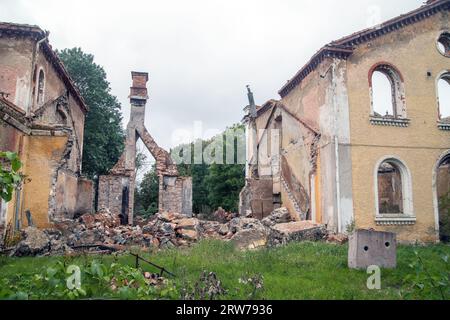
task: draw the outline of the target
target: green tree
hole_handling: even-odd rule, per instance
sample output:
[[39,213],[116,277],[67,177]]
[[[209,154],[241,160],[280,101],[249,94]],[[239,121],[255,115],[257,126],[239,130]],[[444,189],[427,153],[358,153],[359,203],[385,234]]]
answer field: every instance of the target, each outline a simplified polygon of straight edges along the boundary
[[154,214],[158,212],[159,183],[159,178],[156,173],[156,168],[154,164],[149,172],[145,174],[141,182],[137,188],[135,192],[135,214],[147,217]]
[[[234,164],[185,164],[179,165],[180,174],[185,175],[192,176],[193,182],[193,210],[194,212],[207,214],[220,207],[230,211],[238,211],[239,194],[245,183],[245,165],[238,163],[238,146],[245,148],[245,133],[243,125],[239,124],[235,124],[222,133],[223,139],[223,149],[224,163],[226,163],[227,154],[227,150],[234,150]],[[201,141],[203,150],[219,137],[216,136],[208,140]],[[181,150],[185,150],[187,145],[182,145],[177,147],[172,151],[176,154]],[[194,163],[194,144],[191,144],[191,163]],[[233,133],[232,136],[236,136],[234,140],[227,139],[227,133]]]
[[228,211],[237,212],[238,209],[239,197],[240,192],[245,184],[244,165],[225,165],[211,164],[208,175],[206,178],[206,187],[208,191],[208,201],[211,208],[216,209],[221,207]]
[[[180,156],[181,150],[187,151],[191,148],[191,163],[178,164],[178,169],[181,176],[191,176],[193,181],[193,212],[198,213],[209,214],[220,206],[226,210],[235,212],[238,210],[239,194],[245,184],[245,165],[241,164],[237,164],[237,146],[245,147],[245,134],[243,126],[239,124],[229,128],[221,135],[226,136],[227,131],[231,130],[237,133],[235,141],[229,141],[224,138],[223,150],[224,158],[224,163],[226,158],[226,150],[234,149],[235,160],[235,164],[198,164],[194,164],[194,143],[180,145],[171,150],[172,155],[176,154]],[[153,203],[158,204],[158,178],[153,167],[151,171],[146,174],[135,195],[135,210],[136,214],[142,213],[147,214]],[[203,150],[215,140],[216,136],[208,140],[196,141],[201,144]]]
[[[224,164],[217,164],[215,163],[210,166],[207,177],[205,179],[205,184],[208,191],[208,202],[211,208],[215,209],[221,207],[228,211],[238,212],[239,195],[245,184],[245,164],[239,164],[238,153],[238,148],[245,148],[245,133],[243,125],[239,124],[235,124],[223,133],[223,148]],[[233,150],[234,158],[234,164],[227,164],[227,150]],[[229,139],[230,136],[236,137],[233,140]],[[241,152],[244,150],[239,150]]]
[[[210,165],[204,163],[200,164],[194,164],[194,143],[181,145],[180,145],[171,150],[171,153],[178,153],[182,150],[190,149],[191,153],[191,163],[189,164],[183,163],[178,165],[179,174],[182,176],[191,176],[192,178],[193,195],[192,199],[193,203],[193,211],[197,213],[210,213],[211,210],[208,199],[208,191],[205,182],[205,180],[208,174]],[[202,143],[202,150],[213,141],[211,140],[198,140],[197,143]]]
[[209,172],[210,166],[205,164],[192,164],[191,174],[193,182],[193,211],[199,213],[208,213],[212,210],[209,202],[208,195],[208,190],[206,184],[206,178]]
[[84,139],[83,164],[83,173],[92,178],[96,179],[99,175],[106,174],[115,164],[123,151],[124,145],[124,133],[121,124],[121,106],[116,97],[111,94],[111,90],[105,70],[94,62],[94,56],[83,52],[80,48],[73,48],[71,49],[65,49],[58,53],[74,82],[78,87],[90,110],[87,115],[85,124]]

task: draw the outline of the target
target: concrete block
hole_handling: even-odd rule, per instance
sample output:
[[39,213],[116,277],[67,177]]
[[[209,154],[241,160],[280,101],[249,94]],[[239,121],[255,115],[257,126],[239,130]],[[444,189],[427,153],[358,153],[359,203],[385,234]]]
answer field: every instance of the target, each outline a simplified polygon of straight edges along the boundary
[[397,249],[396,234],[387,232],[380,232],[369,230],[356,230],[349,238],[348,264],[349,268],[356,269],[365,269],[371,265],[375,265],[384,268],[396,268],[397,260]]

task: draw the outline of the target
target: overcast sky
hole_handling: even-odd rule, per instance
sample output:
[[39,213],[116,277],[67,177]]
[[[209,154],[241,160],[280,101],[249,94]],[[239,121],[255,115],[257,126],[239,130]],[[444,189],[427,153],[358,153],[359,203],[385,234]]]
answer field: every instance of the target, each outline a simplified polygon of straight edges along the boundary
[[114,94],[121,101],[125,125],[129,115],[128,97],[131,80],[130,70],[143,71],[150,73],[149,89],[150,97],[145,123],[158,143],[165,148],[174,146],[173,136],[193,129],[194,121],[202,121],[204,133],[208,136],[234,123],[239,122],[243,115],[242,109],[247,103],[245,86],[250,83],[258,105],[272,98],[279,98],[277,92],[309,59],[318,49],[328,42],[376,24],[419,7],[424,2],[420,0],[347,0],[343,1],[327,0],[228,0],[224,1],[208,0],[167,0],[163,1],[133,0],[122,1],[79,0],[75,1],[47,0],[0,0],[0,21],[33,24],[50,31],[50,43],[57,49],[80,47],[86,52],[94,54],[96,62],[105,68]]

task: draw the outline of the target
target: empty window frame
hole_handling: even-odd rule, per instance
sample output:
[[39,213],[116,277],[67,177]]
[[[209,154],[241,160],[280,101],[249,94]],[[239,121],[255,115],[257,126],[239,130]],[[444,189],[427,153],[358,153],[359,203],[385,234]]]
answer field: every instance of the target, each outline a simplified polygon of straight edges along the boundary
[[399,71],[391,65],[386,63],[380,63],[373,67],[370,72],[369,77],[371,96],[371,104],[372,110],[371,115],[378,118],[399,119],[406,119],[406,112],[405,97],[403,79]]
[[388,157],[378,163],[380,164],[376,168],[375,190],[376,190],[377,215],[380,216],[386,215],[413,216],[412,199],[412,186],[411,177],[409,171],[403,162],[393,157]]
[[450,72],[447,72],[440,76],[437,82],[438,109],[439,119],[440,122],[450,124]]
[[447,57],[450,57],[450,34],[449,32],[445,32],[441,34],[438,39],[437,44],[438,49],[441,54]]

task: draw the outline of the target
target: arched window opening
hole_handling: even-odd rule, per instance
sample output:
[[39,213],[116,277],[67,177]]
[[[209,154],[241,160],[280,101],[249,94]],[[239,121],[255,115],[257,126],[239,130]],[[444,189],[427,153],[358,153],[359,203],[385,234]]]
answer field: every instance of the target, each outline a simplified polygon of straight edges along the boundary
[[373,107],[374,115],[378,117],[388,116],[395,117],[395,112],[394,103],[392,93],[392,84],[390,80],[386,74],[379,71],[375,71],[372,76],[373,103]]
[[446,242],[450,242],[450,154],[442,160],[439,164],[437,172],[437,191],[439,207],[439,226],[440,240]]
[[445,56],[450,57],[450,34],[449,32],[445,32],[441,34],[438,40],[437,44],[439,52]]
[[45,76],[43,70],[40,70],[39,74],[38,83],[38,87],[37,104],[39,105],[44,103],[44,98],[45,80]]
[[404,206],[403,187],[402,174],[400,169],[397,164],[391,161],[384,161],[378,169],[378,192],[379,214],[400,214],[404,213]]
[[439,119],[441,122],[450,124],[450,73],[445,73],[438,81],[437,87],[438,95],[439,115]]
[[372,117],[379,118],[383,118],[387,120],[406,119],[406,111],[404,87],[402,78],[399,72],[392,66],[388,64],[380,64],[370,70],[370,80],[372,113]]

